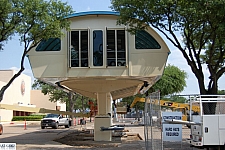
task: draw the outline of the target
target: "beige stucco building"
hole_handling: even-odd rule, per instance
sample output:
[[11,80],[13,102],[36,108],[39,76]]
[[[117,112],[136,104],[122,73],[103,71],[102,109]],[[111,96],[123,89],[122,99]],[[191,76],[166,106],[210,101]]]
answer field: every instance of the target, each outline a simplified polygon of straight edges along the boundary
[[[24,74],[21,74],[20,76],[16,78],[7,90],[6,90],[2,101],[1,104],[18,105],[20,106],[35,107],[50,109],[55,110],[60,108],[61,112],[66,110],[66,104],[58,103],[60,102],[54,103],[49,101],[49,95],[45,95],[40,91],[42,90],[32,90],[31,87],[31,77]],[[10,110],[0,109],[0,114],[1,120],[2,122],[9,121],[14,117],[12,116],[23,116],[31,114],[29,112]],[[8,82],[11,78],[11,77],[17,73],[17,71],[13,70],[0,70],[0,88],[8,83]]]

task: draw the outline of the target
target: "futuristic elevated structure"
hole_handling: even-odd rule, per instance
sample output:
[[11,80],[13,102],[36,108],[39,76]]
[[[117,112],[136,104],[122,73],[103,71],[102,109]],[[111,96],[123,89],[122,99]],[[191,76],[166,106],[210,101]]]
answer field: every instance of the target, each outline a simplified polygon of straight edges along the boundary
[[70,31],[63,31],[66,35],[60,39],[50,39],[46,41],[42,41],[40,44],[29,52],[28,56],[35,78],[56,84],[55,83],[68,89],[88,97],[96,98],[98,105],[98,114],[95,119],[94,134],[94,139],[97,141],[111,141],[111,131],[100,131],[100,126],[108,127],[112,125],[110,116],[107,114],[112,112],[111,111],[112,100],[133,95],[139,92],[143,93],[147,90],[162,76],[167,59],[170,51],[161,37],[150,27],[146,30],[138,31],[135,35],[131,35],[126,29],[130,27],[116,25],[119,14],[120,13],[108,11],[94,11],[90,12],[83,12],[73,14],[67,17],[71,22]]

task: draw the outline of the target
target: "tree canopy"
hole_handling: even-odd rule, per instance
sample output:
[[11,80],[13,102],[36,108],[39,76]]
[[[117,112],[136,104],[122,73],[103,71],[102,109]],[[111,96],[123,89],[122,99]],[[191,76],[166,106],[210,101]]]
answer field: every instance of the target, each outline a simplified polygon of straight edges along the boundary
[[88,105],[89,100],[94,101],[94,99],[91,99],[83,96],[71,91],[65,91],[65,90],[54,85],[51,85],[46,83],[39,80],[35,80],[34,84],[32,86],[33,89],[36,89],[41,90],[44,95],[49,95],[49,101],[53,102],[57,102],[57,101],[68,104],[67,105],[67,108],[72,112],[75,110],[80,110],[80,112],[84,112],[85,110],[89,108],[89,103]]
[[70,91],[66,92],[62,90],[64,89],[62,89],[53,85],[48,84],[39,80],[35,80],[32,86],[33,89],[41,90],[44,95],[49,95],[50,97],[49,101],[54,102],[60,101],[62,103],[68,102],[70,98],[68,94],[69,92]]
[[20,37],[20,41],[23,46],[23,53],[21,59],[20,69],[10,80],[6,85],[1,88],[0,95],[0,102],[2,101],[5,90],[7,89],[14,80],[16,78],[24,71],[24,60],[27,54],[31,49],[39,44],[41,40],[46,39],[59,37],[63,36],[62,29],[68,30],[70,22],[66,18],[69,14],[73,13],[72,7],[58,0],[1,0],[0,3],[0,48],[4,50],[4,43],[16,34]]
[[[147,0],[149,1],[141,0],[137,1],[131,0],[111,0],[112,5],[111,8],[116,11],[120,11],[120,16],[118,22],[120,24],[124,24],[130,26],[129,30],[135,32],[136,30],[143,29],[147,26],[150,26],[156,29],[164,35],[176,48],[180,50],[198,81],[200,92],[200,94],[217,94],[218,87],[217,84],[219,78],[224,74],[225,70],[224,63],[225,59],[225,33],[225,14],[225,1],[217,0],[181,0],[177,1],[169,0]],[[203,71],[204,65],[207,66],[207,69],[209,76]],[[183,40],[179,40],[178,32],[181,35]]]
[[166,95],[178,93],[182,92],[186,86],[186,82],[187,74],[185,71],[181,70],[177,67],[169,64],[165,68],[162,78],[155,84],[153,86],[150,90],[151,91],[155,91],[159,90],[160,92],[161,97],[165,96]]
[[[186,72],[173,65],[170,65],[170,64],[165,67],[164,73],[160,80],[155,83],[149,90],[148,93],[151,93],[156,91],[160,91],[160,97],[165,97],[163,96],[175,94],[183,91],[186,86],[186,82],[187,74]],[[123,101],[127,102],[127,104],[131,104],[136,96],[139,97],[143,97],[146,95],[137,94],[137,95],[124,98],[123,97]],[[144,104],[137,103],[139,109],[143,109],[144,108]]]

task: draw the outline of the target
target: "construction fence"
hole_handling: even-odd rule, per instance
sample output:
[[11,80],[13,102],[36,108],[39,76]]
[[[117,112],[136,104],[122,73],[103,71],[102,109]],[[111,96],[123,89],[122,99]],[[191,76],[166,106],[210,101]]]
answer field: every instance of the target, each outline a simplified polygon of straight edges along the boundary
[[[144,121],[144,126],[145,146],[146,150],[181,150],[179,149],[188,150],[194,150],[197,148],[191,147],[190,148],[190,144],[185,141],[190,137],[190,129],[185,125],[180,124],[176,124],[172,125],[165,122],[163,122],[163,118],[167,118],[176,117],[176,118],[181,120],[182,118],[182,112],[173,112],[169,109],[162,109],[162,104],[160,104],[160,91],[149,94],[145,99]],[[177,118],[178,115],[179,118]]]

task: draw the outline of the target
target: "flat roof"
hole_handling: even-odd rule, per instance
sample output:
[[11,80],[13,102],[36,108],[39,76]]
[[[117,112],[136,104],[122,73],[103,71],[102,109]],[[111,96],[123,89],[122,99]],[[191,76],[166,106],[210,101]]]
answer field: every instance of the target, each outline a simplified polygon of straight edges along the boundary
[[66,17],[67,18],[77,17],[81,16],[90,15],[113,15],[118,16],[121,14],[119,12],[113,11],[87,11],[85,12],[80,12],[71,14]]

